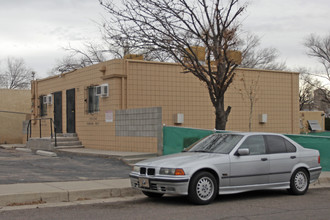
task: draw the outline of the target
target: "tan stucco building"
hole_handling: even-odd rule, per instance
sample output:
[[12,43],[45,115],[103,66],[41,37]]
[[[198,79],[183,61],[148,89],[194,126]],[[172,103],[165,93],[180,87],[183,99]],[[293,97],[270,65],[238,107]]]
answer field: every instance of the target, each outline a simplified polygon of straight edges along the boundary
[[[88,148],[121,151],[160,152],[159,140],[161,136],[161,128],[162,124],[207,129],[214,129],[215,119],[214,110],[209,97],[207,89],[204,84],[191,74],[182,74],[182,67],[178,64],[172,63],[150,62],[141,60],[119,59],[101,63],[61,75],[35,81],[32,84],[32,118],[53,118],[58,132],[67,133],[77,133],[84,146]],[[258,83],[255,90],[257,97],[254,105],[252,125],[252,131],[258,131],[288,133],[299,133],[298,73],[247,69],[237,69],[237,74],[233,84],[229,88],[225,98],[226,105],[233,106],[227,125],[227,130],[248,131],[250,106],[248,99],[243,97],[244,87],[242,82],[245,81],[247,86],[258,78]],[[46,121],[42,125],[44,130],[49,129]],[[34,123],[34,130],[38,130],[38,123]]]
[[29,90],[0,89],[0,143],[15,144],[22,143],[22,137],[26,135],[24,135],[23,126],[23,121],[30,118],[31,106],[31,91]]

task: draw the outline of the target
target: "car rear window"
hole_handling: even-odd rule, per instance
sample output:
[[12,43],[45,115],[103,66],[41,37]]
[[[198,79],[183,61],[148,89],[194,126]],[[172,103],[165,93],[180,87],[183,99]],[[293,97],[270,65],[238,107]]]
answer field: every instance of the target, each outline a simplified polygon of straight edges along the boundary
[[265,136],[268,148],[270,154],[279,153],[296,152],[296,148],[293,144],[286,140],[282,137],[273,135],[267,135]]

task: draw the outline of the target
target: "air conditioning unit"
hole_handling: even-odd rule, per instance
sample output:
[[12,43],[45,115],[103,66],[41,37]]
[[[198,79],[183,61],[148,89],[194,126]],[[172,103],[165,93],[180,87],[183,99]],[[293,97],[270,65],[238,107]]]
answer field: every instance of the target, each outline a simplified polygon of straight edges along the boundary
[[52,94],[49,94],[45,97],[47,97],[47,104],[52,105],[53,103],[53,99]]
[[43,96],[43,104],[47,104],[48,101],[47,96]]
[[259,123],[263,124],[267,123],[267,114],[260,114],[259,117]]
[[182,113],[178,113],[174,115],[174,123],[177,124],[183,124],[184,122],[184,114]]
[[102,90],[101,86],[95,86],[95,95],[97,96],[101,96],[102,92]]
[[107,84],[102,84],[101,87],[101,96],[104,97],[108,97],[109,95],[109,85]]

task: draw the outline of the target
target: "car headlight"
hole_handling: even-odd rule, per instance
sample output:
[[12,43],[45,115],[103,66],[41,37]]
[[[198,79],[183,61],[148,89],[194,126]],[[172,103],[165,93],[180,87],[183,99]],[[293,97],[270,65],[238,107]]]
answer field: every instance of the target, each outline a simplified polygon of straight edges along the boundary
[[134,166],[133,169],[134,172],[136,172],[140,173],[140,167],[138,166]]
[[185,175],[185,173],[183,169],[179,168],[161,168],[159,173],[162,175]]

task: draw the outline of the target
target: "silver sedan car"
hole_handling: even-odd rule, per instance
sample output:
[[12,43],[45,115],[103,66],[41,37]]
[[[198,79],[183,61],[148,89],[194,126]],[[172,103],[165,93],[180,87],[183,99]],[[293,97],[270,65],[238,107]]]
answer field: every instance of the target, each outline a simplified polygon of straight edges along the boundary
[[218,194],[226,194],[265,189],[288,189],[289,192],[296,195],[304,195],[308,189],[309,184],[317,180],[321,172],[320,157],[318,150],[308,149],[304,148],[290,139],[280,134],[260,133],[217,133],[209,136],[194,144],[183,152],[142,161],[136,164],[130,174],[130,178],[132,187],[139,189],[146,195],[150,197],[160,197],[164,194],[188,195],[189,199],[196,204],[207,204],[213,201]]

